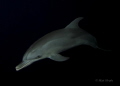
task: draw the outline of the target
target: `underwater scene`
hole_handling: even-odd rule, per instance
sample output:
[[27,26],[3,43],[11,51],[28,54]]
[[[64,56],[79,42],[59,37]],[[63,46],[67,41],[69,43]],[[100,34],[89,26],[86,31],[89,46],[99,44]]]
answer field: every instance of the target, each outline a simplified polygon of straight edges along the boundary
[[0,4],[0,72],[38,72],[45,73],[49,71],[53,74],[54,71],[63,73],[63,72],[67,73],[80,75],[82,78],[84,74],[84,78],[89,82],[102,83],[112,83],[113,81],[112,77],[113,73],[113,60],[114,56],[113,55],[113,37],[112,32],[113,34],[112,22],[111,17],[107,16],[111,13],[110,9],[110,5],[103,1],[89,0],[23,0],[25,1],[17,0],[18,1],[10,0],[3,0]]

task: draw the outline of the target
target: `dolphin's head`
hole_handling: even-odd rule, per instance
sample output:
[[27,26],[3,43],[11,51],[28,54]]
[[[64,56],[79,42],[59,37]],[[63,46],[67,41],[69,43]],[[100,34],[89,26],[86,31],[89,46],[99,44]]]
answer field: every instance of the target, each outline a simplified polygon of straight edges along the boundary
[[33,51],[25,53],[24,57],[23,58],[22,62],[15,67],[16,71],[18,71],[28,66],[34,62],[38,61],[39,60],[44,59],[44,55],[43,57],[38,50],[33,50]]

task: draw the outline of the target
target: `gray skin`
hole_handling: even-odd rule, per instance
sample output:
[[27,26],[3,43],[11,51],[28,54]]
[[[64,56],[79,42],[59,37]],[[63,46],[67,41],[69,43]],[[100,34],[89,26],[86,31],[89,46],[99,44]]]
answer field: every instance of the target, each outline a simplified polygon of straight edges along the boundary
[[55,61],[65,61],[70,58],[69,57],[65,57],[59,54],[61,52],[69,49],[76,46],[84,44],[85,45],[89,45],[95,48],[98,48],[97,45],[96,39],[92,35],[85,31],[81,29],[78,25],[79,21],[83,19],[83,17],[79,17],[74,20],[68,25],[64,28],[62,29],[56,30],[47,34],[38,40],[34,43],[33,44],[26,52],[23,57],[23,58],[22,62],[18,65],[16,67],[16,71],[20,70],[21,69],[26,67],[34,62],[47,58],[49,58]]

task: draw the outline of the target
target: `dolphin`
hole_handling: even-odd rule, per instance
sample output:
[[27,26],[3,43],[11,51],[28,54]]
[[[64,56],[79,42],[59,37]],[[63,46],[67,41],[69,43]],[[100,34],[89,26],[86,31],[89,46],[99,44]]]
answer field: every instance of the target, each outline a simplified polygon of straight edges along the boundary
[[60,62],[65,61],[69,59],[69,57],[66,57],[59,54],[59,53],[74,47],[81,45],[88,45],[93,47],[94,48],[100,48],[97,45],[97,43],[96,38],[84,30],[80,28],[78,24],[81,19],[82,21],[83,17],[79,17],[75,19],[72,22],[66,26],[65,28],[56,30],[49,33],[39,39],[34,43],[30,46],[30,47],[26,52],[23,57],[22,62],[15,67],[16,71],[18,71],[28,66],[34,62],[47,58],[52,59],[52,60]]

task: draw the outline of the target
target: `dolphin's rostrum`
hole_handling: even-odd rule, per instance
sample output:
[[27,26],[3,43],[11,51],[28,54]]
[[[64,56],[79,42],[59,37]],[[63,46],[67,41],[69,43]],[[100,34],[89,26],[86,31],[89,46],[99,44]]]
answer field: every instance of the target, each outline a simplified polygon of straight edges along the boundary
[[99,48],[97,47],[97,43],[95,37],[90,34],[82,29],[78,26],[79,21],[83,19],[83,17],[79,17],[74,20],[68,25],[64,28],[62,29],[56,30],[47,34],[38,40],[34,43],[33,44],[26,52],[23,57],[23,58],[22,62],[18,65],[17,64],[16,69],[17,71],[25,67],[26,67],[34,62],[42,59],[49,58],[55,61],[64,61],[70,58],[68,57],[66,57],[59,54],[61,52],[76,46],[84,44],[85,45],[89,45],[95,48]]

